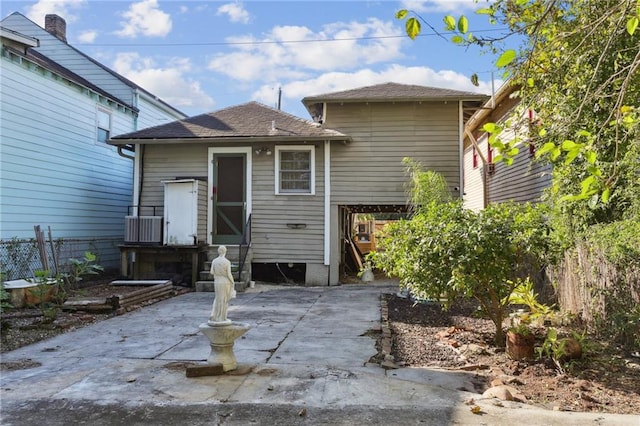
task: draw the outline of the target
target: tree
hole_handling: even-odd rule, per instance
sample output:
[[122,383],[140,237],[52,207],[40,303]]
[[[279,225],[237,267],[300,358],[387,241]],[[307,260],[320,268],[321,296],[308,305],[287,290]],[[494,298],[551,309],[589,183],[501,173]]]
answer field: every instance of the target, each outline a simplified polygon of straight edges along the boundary
[[[473,298],[479,303],[483,311],[496,326],[495,344],[503,347],[505,343],[502,325],[511,294],[523,279],[530,276],[536,269],[533,265],[540,264],[548,250],[542,207],[525,204],[520,205],[509,203],[493,205],[478,213],[463,208],[461,201],[444,200],[436,194],[435,196],[420,199],[420,204],[413,206],[415,213],[411,219],[398,221],[387,226],[377,244],[380,250],[370,256],[375,266],[385,271],[388,275],[399,277],[401,286],[408,289],[417,297],[442,301],[445,306],[458,297]],[[426,194],[421,185],[432,183],[434,172],[421,170],[419,164],[409,162],[413,194]]]
[[[640,158],[639,125],[640,121],[640,53],[639,44],[640,0],[496,0],[475,13],[487,16],[491,23],[508,27],[508,36],[494,38],[477,36],[471,31],[466,17],[444,16],[445,29],[452,33],[451,42],[463,45],[479,45],[497,54],[496,66],[504,71],[504,77],[517,86],[522,108],[534,109],[538,120],[526,142],[535,144],[538,157],[545,158],[555,164],[551,196],[558,213],[567,223],[566,229],[579,230],[592,224],[640,215],[640,178],[637,173],[637,165]],[[485,128],[491,135],[490,143],[499,153],[498,159],[507,162],[519,151],[515,147],[524,140],[502,141],[495,125],[490,122]],[[420,17],[404,9],[395,14],[400,19],[405,19],[407,35],[413,39],[420,33]],[[521,41],[516,49],[507,48],[504,43],[510,37]],[[514,117],[523,117],[522,111],[516,111]]]

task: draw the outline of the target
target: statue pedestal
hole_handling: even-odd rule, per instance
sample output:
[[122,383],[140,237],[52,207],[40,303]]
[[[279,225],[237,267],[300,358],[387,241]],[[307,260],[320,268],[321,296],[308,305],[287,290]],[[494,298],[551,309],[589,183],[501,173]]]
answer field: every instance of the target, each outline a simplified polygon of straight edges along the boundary
[[251,327],[247,324],[228,321],[219,323],[213,322],[204,323],[199,326],[200,331],[210,340],[211,352],[207,360],[208,364],[222,364],[224,372],[237,369],[237,361],[233,349],[235,340],[245,334]]

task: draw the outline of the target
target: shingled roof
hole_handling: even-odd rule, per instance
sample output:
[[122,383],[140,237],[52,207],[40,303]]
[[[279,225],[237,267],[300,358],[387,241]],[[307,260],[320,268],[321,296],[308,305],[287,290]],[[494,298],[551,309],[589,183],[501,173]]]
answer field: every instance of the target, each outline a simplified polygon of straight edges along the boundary
[[135,132],[116,136],[110,140],[109,144],[118,145],[154,140],[214,139],[218,141],[259,141],[276,139],[305,140],[350,140],[349,136],[337,131],[323,128],[315,123],[256,102],[247,103],[149,128]]
[[387,83],[319,95],[305,97],[302,101],[305,105],[311,103],[332,101],[332,102],[385,101],[406,101],[452,99],[467,99],[471,100],[480,99],[487,99],[488,96],[476,93],[470,92],[416,85],[409,85],[390,82]]

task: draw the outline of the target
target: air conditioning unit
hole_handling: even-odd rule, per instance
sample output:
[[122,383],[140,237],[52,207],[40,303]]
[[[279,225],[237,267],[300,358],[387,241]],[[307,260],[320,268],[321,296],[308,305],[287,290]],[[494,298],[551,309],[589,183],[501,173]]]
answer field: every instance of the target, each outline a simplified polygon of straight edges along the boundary
[[125,243],[153,243],[162,244],[162,238],[163,216],[125,216]]

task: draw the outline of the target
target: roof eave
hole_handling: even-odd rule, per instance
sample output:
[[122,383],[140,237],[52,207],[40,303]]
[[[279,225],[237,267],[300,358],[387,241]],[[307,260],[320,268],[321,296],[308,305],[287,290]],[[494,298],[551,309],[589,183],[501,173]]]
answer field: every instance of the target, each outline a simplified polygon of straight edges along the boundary
[[307,142],[330,141],[339,141],[352,142],[352,137],[345,135],[315,136],[302,136],[298,135],[292,136],[277,136],[228,137],[201,137],[179,138],[121,138],[115,137],[106,142],[110,145],[121,146],[135,144],[165,144],[188,143],[250,143]]
[[[487,119],[496,108],[499,105],[511,96],[515,92],[519,89],[519,86],[506,82],[497,91],[494,96],[488,98],[487,102],[471,116],[465,127],[468,131],[473,132],[478,128],[486,123]],[[516,99],[513,102],[514,105],[520,101]],[[493,99],[493,105],[489,102]]]
[[305,106],[307,106],[319,103],[377,103],[400,102],[428,102],[451,101],[470,101],[487,100],[491,97],[487,95],[476,95],[460,96],[456,95],[454,96],[417,97],[413,98],[403,97],[375,98],[306,98],[302,101]]

